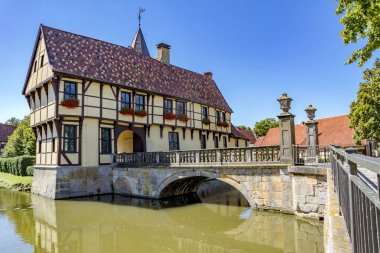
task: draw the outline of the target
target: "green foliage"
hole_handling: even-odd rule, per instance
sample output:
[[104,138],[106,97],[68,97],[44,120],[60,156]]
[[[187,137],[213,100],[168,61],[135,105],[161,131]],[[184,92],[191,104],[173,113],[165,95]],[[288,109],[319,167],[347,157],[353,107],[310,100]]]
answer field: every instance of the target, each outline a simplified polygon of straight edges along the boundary
[[266,119],[256,122],[255,126],[253,131],[257,137],[265,136],[270,128],[275,128],[279,126],[279,122],[274,118],[266,118]]
[[364,47],[356,50],[353,53],[346,63],[349,64],[359,60],[359,66],[362,66],[371,57],[373,52],[380,47],[380,0],[334,0],[339,2],[336,11],[336,15],[343,14],[343,16],[340,21],[344,27],[341,33],[343,40],[346,45],[350,43],[356,43],[360,39],[365,39],[366,43]]
[[34,166],[32,165],[33,166],[28,166],[26,169],[26,175],[29,176],[33,176],[34,170]]
[[0,172],[8,173],[19,176],[26,176],[28,175],[27,170],[28,167],[34,165],[35,160],[35,156],[20,156],[18,157],[0,158]]
[[363,72],[363,76],[364,82],[360,83],[359,91],[357,94],[357,100],[350,105],[350,111],[349,115],[350,121],[350,126],[354,131],[354,137],[355,141],[359,144],[363,139],[370,139],[374,140],[378,142],[380,141],[380,60],[377,58],[372,69],[367,69]]
[[36,143],[34,132],[30,126],[30,122],[29,117],[25,117],[19,124],[11,136],[9,136],[8,141],[4,149],[6,157],[12,157],[26,155],[31,155],[31,156],[35,155]]
[[237,127],[245,130],[251,130],[251,128],[244,125],[241,125]]
[[21,124],[21,120],[14,117],[13,117],[9,119],[4,123],[7,124],[17,126],[20,122]]

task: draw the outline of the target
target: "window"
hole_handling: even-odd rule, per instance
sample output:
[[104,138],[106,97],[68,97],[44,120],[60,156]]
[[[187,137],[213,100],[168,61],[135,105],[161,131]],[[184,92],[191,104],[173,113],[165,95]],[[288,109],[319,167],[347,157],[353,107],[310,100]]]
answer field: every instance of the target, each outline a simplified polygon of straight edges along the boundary
[[172,113],[173,111],[173,101],[171,100],[165,99],[164,102],[164,114],[168,113]]
[[52,139],[52,151],[53,153],[56,152],[55,143],[56,142],[55,139]]
[[65,125],[64,128],[64,151],[67,152],[76,152],[76,126],[70,125]]
[[131,94],[127,92],[121,92],[121,109],[126,109],[131,108]]
[[39,141],[38,144],[38,153],[42,153],[42,141]]
[[66,82],[65,80],[64,85],[64,99],[76,99],[77,97],[77,83],[71,82]]
[[216,111],[216,122],[219,122],[220,120],[220,111]]
[[140,95],[135,95],[135,109],[136,111],[140,111],[145,109],[144,100],[144,96]]
[[169,132],[169,150],[179,150],[179,136],[177,132]]
[[36,72],[37,68],[37,60],[35,60],[34,65],[34,72]]
[[110,154],[112,153],[111,142],[112,144],[111,133],[111,129],[107,128],[101,128],[101,153],[104,154]]
[[186,113],[185,102],[179,101],[177,101],[176,105],[177,115],[185,115]]
[[224,112],[222,112],[222,121],[225,122],[226,122],[226,113]]
[[216,135],[214,138],[214,148],[219,148],[219,139]]
[[202,119],[208,119],[208,108],[206,107],[202,107]]
[[201,149],[206,149],[206,135],[202,134],[201,137]]
[[223,139],[223,147],[226,148],[227,148],[227,137],[224,136]]
[[40,63],[40,67],[42,67],[44,63],[44,55],[42,55],[41,58]]

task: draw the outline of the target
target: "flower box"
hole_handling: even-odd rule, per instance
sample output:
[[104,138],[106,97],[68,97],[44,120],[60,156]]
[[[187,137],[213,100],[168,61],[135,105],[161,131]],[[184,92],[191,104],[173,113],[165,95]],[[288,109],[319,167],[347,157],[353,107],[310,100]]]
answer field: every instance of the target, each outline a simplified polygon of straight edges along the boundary
[[145,117],[147,114],[148,113],[144,110],[138,110],[140,111],[135,111],[135,115],[139,117]]
[[124,115],[135,115],[135,111],[131,108],[124,108],[120,110],[120,113]]
[[79,107],[79,100],[77,99],[63,99],[65,100],[61,101],[60,105],[61,103],[61,105],[71,109],[78,107]]
[[224,127],[228,128],[229,127],[229,123],[227,122],[223,122],[223,127]]
[[165,113],[164,115],[164,119],[167,120],[172,120],[176,119],[176,115],[173,113]]
[[186,114],[182,114],[178,115],[177,119],[182,122],[186,122],[190,119],[189,118]]
[[224,122],[222,121],[217,121],[217,126],[222,127],[224,126]]
[[210,119],[206,118],[208,119],[203,119],[202,122],[203,124],[208,125],[211,123]]

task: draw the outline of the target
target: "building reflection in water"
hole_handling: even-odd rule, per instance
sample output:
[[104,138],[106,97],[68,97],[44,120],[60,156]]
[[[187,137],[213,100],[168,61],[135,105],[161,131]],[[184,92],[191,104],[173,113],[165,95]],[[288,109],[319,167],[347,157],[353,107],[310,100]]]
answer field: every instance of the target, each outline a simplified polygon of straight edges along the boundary
[[79,199],[55,201],[34,195],[32,196],[33,214],[30,218],[34,222],[33,232],[35,236],[35,252],[89,252],[93,253],[102,252],[237,252],[323,252],[323,224],[319,221],[298,219],[294,216],[247,209],[245,200],[234,197],[234,193],[222,194],[223,190],[213,182],[208,182],[208,186],[204,185],[199,188],[198,195],[190,195],[172,200],[157,201],[113,195]]

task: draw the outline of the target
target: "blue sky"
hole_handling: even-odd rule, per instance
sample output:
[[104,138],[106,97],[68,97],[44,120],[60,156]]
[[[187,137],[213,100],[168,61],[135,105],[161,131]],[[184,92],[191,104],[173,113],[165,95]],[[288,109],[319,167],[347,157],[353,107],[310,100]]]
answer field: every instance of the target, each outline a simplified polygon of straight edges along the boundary
[[0,123],[13,116],[21,118],[28,113],[28,106],[21,92],[39,24],[42,23],[46,25],[126,46],[130,44],[137,29],[137,10],[140,5],[147,10],[143,15],[142,27],[151,55],[157,56],[155,45],[161,41],[171,45],[171,63],[200,73],[211,70],[214,74],[214,78],[227,101],[234,110],[233,121],[237,125],[242,124],[253,126],[256,121],[269,117],[274,117],[280,113],[277,99],[285,90],[293,100],[292,111],[296,116],[297,123],[307,119],[304,110],[310,102],[318,109],[317,118],[348,114],[349,105],[355,98],[364,68],[371,66],[375,56],[379,56],[379,51],[362,69],[355,64],[347,66],[343,64],[358,45],[344,46],[339,33],[342,28],[334,11],[337,3],[332,0],[318,1],[312,0],[218,1],[204,0],[182,1],[137,0],[121,1],[60,1],[36,0],[32,1],[0,0],[0,75],[2,79],[0,83]]

